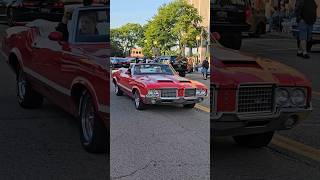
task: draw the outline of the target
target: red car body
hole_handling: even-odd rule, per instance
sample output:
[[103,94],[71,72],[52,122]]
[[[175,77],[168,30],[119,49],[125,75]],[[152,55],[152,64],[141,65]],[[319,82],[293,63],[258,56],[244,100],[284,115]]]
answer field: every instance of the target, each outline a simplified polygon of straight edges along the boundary
[[[308,116],[312,109],[311,100],[311,84],[303,74],[288,66],[278,62],[233,50],[228,49],[221,46],[213,39],[213,46],[211,50],[211,95],[212,99],[211,106],[212,111],[211,116],[211,128],[213,135],[242,136],[253,134],[259,134],[269,132],[273,132],[276,130],[290,129]],[[304,94],[305,98],[304,102],[301,94],[301,104],[297,104],[297,95],[298,91]]]
[[[171,66],[167,64],[163,66],[170,66],[174,73],[173,75],[160,74],[137,75],[125,68],[122,68],[112,74],[113,82],[124,92],[130,96],[133,97],[135,91],[138,91],[141,99],[144,104],[194,104],[202,101],[207,95],[207,90],[206,86],[201,83],[181,77],[175,72]],[[158,97],[148,97],[149,90],[159,90],[160,92]],[[196,89],[205,91],[205,95],[199,96],[196,95]],[[138,64],[133,64],[129,69],[134,69]],[[165,92],[169,93],[170,90],[173,93],[170,95],[164,95]],[[148,64],[146,63],[140,63],[143,64]],[[191,92],[194,90],[194,93]],[[191,90],[188,92],[186,91]]]
[[[89,92],[93,100],[94,107],[97,115],[102,122],[105,128],[109,128],[109,89],[110,73],[108,64],[109,58],[109,42],[92,42],[88,43],[84,42],[57,41],[51,40],[47,37],[41,37],[41,26],[31,25],[33,26],[18,26],[7,29],[5,38],[2,41],[2,53],[8,63],[16,73],[20,67],[26,75],[28,81],[33,89],[74,116],[79,118],[79,104],[81,92],[85,90]],[[80,8],[77,10],[90,10],[91,6],[86,8]],[[106,7],[93,7],[93,9],[98,8],[106,10]],[[77,21],[76,14],[71,21]],[[53,34],[49,34],[53,36],[59,34],[58,32],[53,32]],[[48,26],[43,27],[47,30],[51,28]],[[56,31],[52,27],[50,31]]]

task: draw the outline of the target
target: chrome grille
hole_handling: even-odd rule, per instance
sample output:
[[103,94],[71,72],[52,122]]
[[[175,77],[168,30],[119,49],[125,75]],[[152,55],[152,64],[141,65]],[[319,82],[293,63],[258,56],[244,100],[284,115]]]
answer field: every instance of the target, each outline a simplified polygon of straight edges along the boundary
[[273,110],[273,87],[271,86],[240,86],[238,94],[238,112],[241,113],[247,113],[266,112],[272,112]]
[[185,89],[185,94],[184,92],[185,96],[186,97],[192,97],[196,96],[196,89]]
[[177,89],[161,89],[161,97],[169,98],[172,97],[177,97]]

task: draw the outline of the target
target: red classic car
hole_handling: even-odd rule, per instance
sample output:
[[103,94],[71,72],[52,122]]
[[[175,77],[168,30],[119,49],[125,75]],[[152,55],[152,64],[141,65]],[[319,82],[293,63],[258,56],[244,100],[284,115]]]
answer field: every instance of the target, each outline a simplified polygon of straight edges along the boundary
[[143,63],[139,64],[132,64],[128,69],[122,68],[112,74],[113,82],[116,95],[120,96],[125,93],[134,98],[135,106],[137,110],[145,109],[147,104],[183,104],[184,107],[189,108],[193,108],[196,103],[203,101],[207,94],[207,88],[202,84],[198,82],[187,79],[179,76],[169,64],[147,63]]
[[312,109],[311,100],[311,85],[304,75],[292,68],[280,63],[264,58],[256,57],[252,55],[242,53],[222,47],[217,41],[219,36],[213,32],[211,50],[211,65],[212,69],[211,84],[211,133],[215,136],[233,136],[235,141],[239,144],[254,147],[260,147],[268,145],[272,138],[275,131],[278,130],[290,129],[308,116]]
[[109,47],[107,26],[109,22],[108,7],[102,6],[92,6],[88,7],[78,7],[73,10],[68,29],[69,33],[69,39],[64,41],[62,33],[55,30],[57,23],[43,20],[37,20],[29,23],[24,26],[18,26],[6,29],[6,33],[1,45],[1,51],[6,60],[17,76],[17,95],[19,104],[24,108],[37,108],[41,106],[45,97],[55,103],[68,112],[79,118],[82,145],[88,152],[107,152],[109,143],[108,139],[109,119],[109,85],[110,79],[109,62]]

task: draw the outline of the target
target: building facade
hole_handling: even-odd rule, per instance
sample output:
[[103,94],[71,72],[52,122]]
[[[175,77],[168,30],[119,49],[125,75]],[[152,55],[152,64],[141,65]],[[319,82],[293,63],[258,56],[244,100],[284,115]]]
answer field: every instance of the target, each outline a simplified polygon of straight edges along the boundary
[[209,31],[210,33],[210,0],[188,0],[189,3],[194,6],[198,10],[199,14],[203,19],[201,25],[206,28],[205,29],[206,32],[202,32],[207,35],[205,39],[202,35],[199,39],[198,42],[199,44],[197,52],[198,52],[198,57],[200,62],[206,58],[206,57],[210,58],[210,56],[208,56],[209,50],[210,36]]

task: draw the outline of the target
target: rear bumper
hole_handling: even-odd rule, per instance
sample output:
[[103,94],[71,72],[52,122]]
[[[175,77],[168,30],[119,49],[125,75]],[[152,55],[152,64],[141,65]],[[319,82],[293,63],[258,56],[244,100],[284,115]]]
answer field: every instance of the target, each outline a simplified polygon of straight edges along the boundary
[[144,103],[147,104],[189,104],[198,103],[203,101],[205,97],[185,97],[167,98],[155,98],[145,97],[143,100]]
[[312,108],[307,109],[292,111],[284,111],[268,116],[257,116],[248,118],[248,117],[244,118],[239,116],[235,114],[226,114],[222,115],[217,119],[211,119],[211,133],[215,136],[230,136],[251,134],[267,132],[269,131],[282,130],[290,129],[298,124],[308,116],[312,110]]

